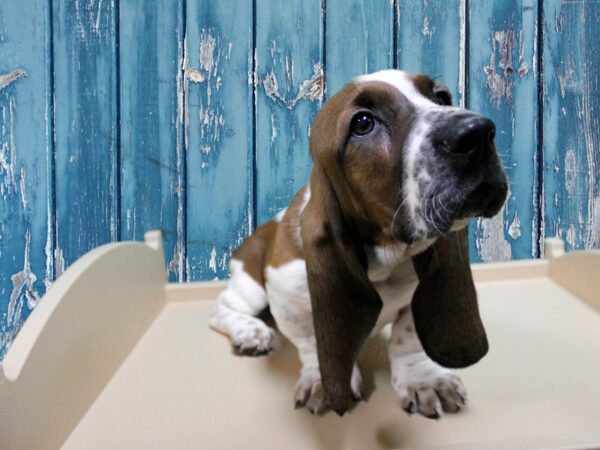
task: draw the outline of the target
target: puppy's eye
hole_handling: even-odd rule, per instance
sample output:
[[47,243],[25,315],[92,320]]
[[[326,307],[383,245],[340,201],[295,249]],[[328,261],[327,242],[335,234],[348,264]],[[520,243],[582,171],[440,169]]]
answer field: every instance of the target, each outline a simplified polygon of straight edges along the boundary
[[441,90],[434,93],[435,100],[438,105],[446,106],[450,106],[451,104],[451,99],[449,93]]
[[375,120],[371,114],[363,111],[358,113],[352,118],[351,125],[351,130],[353,134],[361,136],[370,133],[373,129],[375,124]]

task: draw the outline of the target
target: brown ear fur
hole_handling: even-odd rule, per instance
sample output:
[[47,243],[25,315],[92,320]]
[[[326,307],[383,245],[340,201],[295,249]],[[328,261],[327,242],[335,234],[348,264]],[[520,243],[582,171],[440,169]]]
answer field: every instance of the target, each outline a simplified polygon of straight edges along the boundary
[[365,251],[357,240],[357,235],[350,229],[351,225],[343,215],[337,198],[329,180],[321,168],[315,164],[311,179],[311,198],[302,215],[302,233],[319,362],[324,392],[331,407],[341,416],[351,406],[353,399],[350,383],[353,365],[362,345],[371,332],[377,320],[382,304],[379,296],[367,276]]
[[468,239],[466,229],[439,238],[427,251],[413,257],[413,262],[419,278],[419,284],[412,300],[412,309],[416,330],[424,350],[430,358],[445,367],[459,368],[474,364],[488,352],[488,342],[478,309],[476,293],[468,258]]

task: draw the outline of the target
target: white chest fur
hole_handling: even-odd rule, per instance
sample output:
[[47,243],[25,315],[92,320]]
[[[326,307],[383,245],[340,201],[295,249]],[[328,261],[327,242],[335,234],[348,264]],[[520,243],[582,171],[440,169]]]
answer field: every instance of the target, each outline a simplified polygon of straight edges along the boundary
[[[409,305],[418,283],[418,278],[413,266],[411,256],[417,251],[421,251],[424,247],[414,249],[402,244],[394,247],[370,247],[366,249],[369,262],[368,276],[379,294],[383,303],[383,307],[373,333],[377,333],[385,325],[395,320],[399,310]],[[309,296],[305,260],[297,259],[276,268],[267,267],[266,274],[266,285],[271,311],[284,335],[287,328],[301,328],[305,330],[312,323],[310,298]]]

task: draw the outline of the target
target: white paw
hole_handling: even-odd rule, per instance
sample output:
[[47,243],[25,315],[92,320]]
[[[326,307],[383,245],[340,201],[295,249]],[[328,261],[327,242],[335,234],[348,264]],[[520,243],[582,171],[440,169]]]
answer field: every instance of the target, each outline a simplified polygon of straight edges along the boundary
[[427,357],[424,352],[416,353],[394,358],[392,362],[392,385],[399,397],[404,410],[411,414],[417,412],[429,418],[440,418],[444,412],[456,412],[466,404],[466,391],[459,377],[450,371],[438,365]]
[[275,335],[274,330],[269,327],[261,321],[257,319],[248,319],[248,322],[233,332],[231,336],[231,341],[234,348],[237,353],[249,356],[256,356],[265,355],[271,352],[275,347]]
[[[296,385],[296,389],[294,398],[295,408],[299,408],[306,406],[309,411],[314,414],[321,414],[330,408],[325,398],[321,382],[320,374],[317,367],[312,370],[303,369],[301,376]],[[351,380],[351,389],[355,400],[359,401],[364,398],[362,378],[358,367],[354,364]]]

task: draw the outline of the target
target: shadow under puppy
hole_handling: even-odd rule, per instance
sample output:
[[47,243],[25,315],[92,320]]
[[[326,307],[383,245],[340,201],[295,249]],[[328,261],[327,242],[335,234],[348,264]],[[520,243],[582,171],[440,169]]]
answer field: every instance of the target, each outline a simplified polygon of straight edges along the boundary
[[478,310],[476,295],[469,264],[466,226],[474,216],[493,217],[503,205],[507,192],[507,181],[494,146],[495,125],[489,119],[453,106],[447,88],[422,75],[389,70],[355,78],[328,101],[318,114],[311,129],[310,150],[314,163],[309,184],[303,187],[285,210],[256,230],[233,255],[231,262],[231,281],[220,295],[209,325],[229,336],[236,351],[249,355],[267,354],[274,348],[275,332],[256,316],[268,305],[280,331],[297,347],[302,367],[295,394],[296,407],[307,406],[311,412],[321,412],[330,407],[341,415],[363,397],[361,376],[355,362],[363,342],[389,322],[393,325],[388,347],[392,383],[404,409],[437,419],[443,411],[456,412],[467,398],[461,380],[448,369],[469,366],[487,354],[488,344]]

